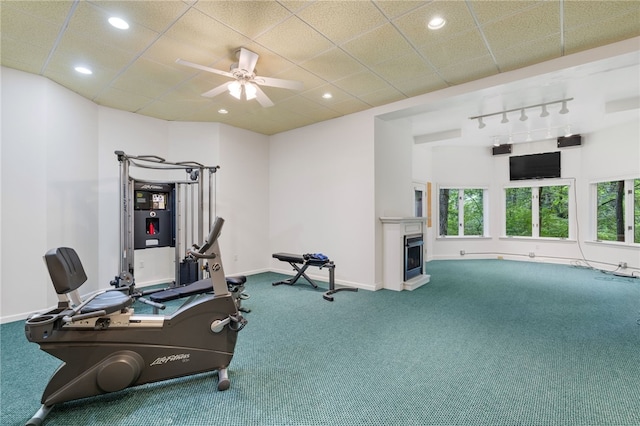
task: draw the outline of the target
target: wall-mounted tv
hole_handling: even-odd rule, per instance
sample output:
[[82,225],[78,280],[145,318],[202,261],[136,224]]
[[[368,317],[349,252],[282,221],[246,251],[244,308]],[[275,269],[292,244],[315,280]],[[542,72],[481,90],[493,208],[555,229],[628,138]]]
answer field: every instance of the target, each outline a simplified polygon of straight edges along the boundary
[[560,151],[554,152],[520,156],[513,156],[509,158],[510,166],[510,180],[540,179],[545,178],[560,178],[561,174]]

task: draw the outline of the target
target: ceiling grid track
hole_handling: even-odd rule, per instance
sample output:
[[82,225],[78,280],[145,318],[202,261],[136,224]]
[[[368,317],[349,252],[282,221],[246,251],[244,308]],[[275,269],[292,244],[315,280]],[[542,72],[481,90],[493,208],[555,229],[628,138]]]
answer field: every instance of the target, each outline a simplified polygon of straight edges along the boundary
[[560,0],[559,3],[559,17],[560,23],[559,21],[560,27],[560,42],[561,56],[565,56],[565,40],[564,35],[565,37],[564,16],[564,0]]
[[[189,5],[185,3],[187,7],[182,14],[177,17],[170,23],[145,47],[126,65],[110,80],[99,93],[90,100],[94,101],[100,97],[104,92],[108,88],[123,74],[149,49],[175,24],[193,7],[193,4]],[[156,101],[155,99],[150,102],[146,104],[134,111],[136,113],[141,110],[145,108]],[[161,97],[165,95],[168,92],[165,92]]]
[[465,3],[472,17],[485,46],[491,57],[499,73],[503,72],[502,71],[494,54],[484,33],[482,27],[474,10],[471,4],[471,0],[465,0]]
[[74,0],[62,26],[59,31],[55,41],[40,71],[40,75],[44,75],[44,73],[55,52],[56,51],[63,36],[80,1],[81,0]]

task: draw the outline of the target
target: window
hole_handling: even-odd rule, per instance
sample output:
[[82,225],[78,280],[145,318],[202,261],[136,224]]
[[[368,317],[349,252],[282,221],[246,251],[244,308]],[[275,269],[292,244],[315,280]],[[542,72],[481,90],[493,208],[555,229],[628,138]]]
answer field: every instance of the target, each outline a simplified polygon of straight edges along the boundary
[[640,179],[619,180],[599,182],[595,184],[596,198],[596,239],[600,241],[612,241],[633,243],[640,244]]
[[514,187],[505,189],[506,225],[506,236],[531,237],[558,238],[569,238],[569,185],[540,185],[531,187]]
[[486,198],[484,189],[472,188],[468,189],[448,188],[441,188],[439,194],[439,236],[481,236],[485,235],[485,206]]

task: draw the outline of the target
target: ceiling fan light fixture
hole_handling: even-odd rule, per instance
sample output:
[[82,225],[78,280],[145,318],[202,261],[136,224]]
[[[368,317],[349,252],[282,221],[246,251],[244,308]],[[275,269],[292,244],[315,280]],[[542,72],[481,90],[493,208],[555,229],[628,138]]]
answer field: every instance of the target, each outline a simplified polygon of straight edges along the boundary
[[242,90],[242,86],[239,81],[234,81],[230,83],[229,82],[228,89],[230,94],[234,97],[239,100],[241,99]]
[[256,86],[249,82],[244,85],[245,89],[245,95],[247,100],[251,100],[256,98],[256,95],[257,91]]

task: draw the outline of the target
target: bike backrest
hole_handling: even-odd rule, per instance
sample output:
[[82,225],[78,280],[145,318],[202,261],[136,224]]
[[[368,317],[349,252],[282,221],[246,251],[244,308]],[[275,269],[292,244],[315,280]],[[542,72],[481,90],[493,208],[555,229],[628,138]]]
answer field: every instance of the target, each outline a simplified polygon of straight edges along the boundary
[[75,290],[80,287],[83,283],[87,281],[87,276],[78,255],[74,249],[66,247],[61,247],[49,250],[44,257],[48,270],[57,294],[65,294]]

